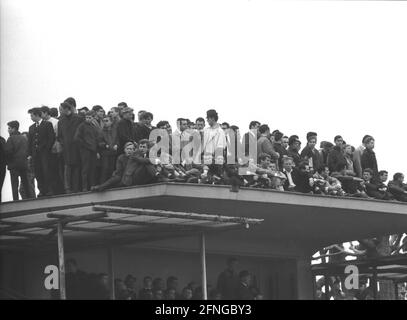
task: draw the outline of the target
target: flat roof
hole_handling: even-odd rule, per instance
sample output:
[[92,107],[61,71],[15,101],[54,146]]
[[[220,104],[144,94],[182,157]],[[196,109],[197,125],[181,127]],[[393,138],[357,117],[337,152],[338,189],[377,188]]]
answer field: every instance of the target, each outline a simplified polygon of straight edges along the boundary
[[13,217],[0,217],[0,247],[6,247],[24,245],[45,244],[53,239],[59,222],[63,225],[64,237],[68,241],[84,241],[113,242],[119,240],[129,240],[133,241],[142,240],[152,240],[175,236],[181,236],[191,233],[208,233],[245,228],[247,229],[252,225],[260,224],[264,220],[241,217],[236,217],[208,214],[199,214],[188,212],[179,212],[118,206],[94,205],[87,205],[69,209],[53,210],[51,212],[48,208],[41,212],[36,211],[32,213]]
[[[242,188],[237,192],[231,192],[230,186],[172,183],[163,183],[150,185],[113,189],[102,192],[82,193],[4,203],[0,205],[0,217],[2,221],[21,219],[25,222],[30,214],[97,205],[103,205],[194,213],[199,214],[209,214],[258,219],[264,219],[264,222],[257,226],[254,231],[245,235],[245,241],[255,243],[269,241],[276,241],[280,243],[292,243],[299,246],[308,246],[309,250],[316,249],[332,244],[389,234],[406,232],[407,226],[407,203],[340,197],[313,195],[262,189]],[[230,237],[240,237],[231,230]]]

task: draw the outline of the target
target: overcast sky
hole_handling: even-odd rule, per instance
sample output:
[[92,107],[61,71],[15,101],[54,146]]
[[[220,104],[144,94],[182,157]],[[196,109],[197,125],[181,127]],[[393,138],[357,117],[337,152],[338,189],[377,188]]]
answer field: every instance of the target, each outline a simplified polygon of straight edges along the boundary
[[[175,128],[175,118],[182,116],[192,119],[204,115],[207,109],[214,108],[219,112],[220,120],[235,124],[245,131],[250,120],[257,120],[288,135],[298,134],[305,145],[307,131],[317,131],[319,140],[331,140],[340,133],[348,143],[358,147],[364,134],[375,136],[379,169],[387,169],[391,175],[399,170],[407,174],[407,154],[405,144],[407,121],[405,109],[407,104],[407,2],[295,1],[226,0],[202,1],[89,1],[1,0],[1,112],[0,116],[1,136],[7,137],[7,121],[20,120],[22,132],[30,125],[27,108],[44,105],[55,107],[68,96],[74,96],[79,107],[101,104],[106,110],[124,100],[136,110],[147,109],[154,113],[154,124],[161,120],[169,120]],[[5,200],[11,200],[11,190],[8,176],[2,193]]]

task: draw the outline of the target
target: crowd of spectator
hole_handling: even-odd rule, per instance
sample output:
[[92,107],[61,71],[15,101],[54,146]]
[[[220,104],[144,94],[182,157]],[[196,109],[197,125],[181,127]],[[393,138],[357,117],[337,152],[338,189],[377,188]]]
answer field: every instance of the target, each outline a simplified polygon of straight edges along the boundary
[[[124,279],[114,278],[114,297],[116,300],[203,300],[202,286],[197,285],[197,282],[192,281],[188,283],[180,290],[178,277],[174,276],[170,276],[165,280],[159,277],[144,276],[140,285],[138,283],[138,279],[129,273]],[[236,269],[237,263],[237,259],[232,257],[227,260],[227,268],[219,275],[216,286],[207,285],[208,299],[213,300],[261,300],[263,297],[256,285],[255,277],[246,270],[242,270],[238,274]],[[97,274],[85,272],[79,269],[75,259],[69,258],[66,262],[66,295],[67,299],[84,299],[107,300],[113,298],[111,293],[108,274],[104,273]],[[59,299],[59,291],[55,290],[52,294],[55,299]]]
[[[77,110],[75,98],[67,98],[57,109],[44,106],[28,110],[33,123],[26,132],[21,132],[18,120],[7,122],[9,135],[8,139],[1,138],[0,183],[2,188],[7,164],[10,174],[13,200],[90,191],[102,191],[110,188],[164,182],[175,182],[230,185],[236,188],[240,186],[325,195],[369,198],[407,202],[407,185],[401,172],[395,173],[390,182],[387,170],[379,169],[374,151],[375,139],[370,135],[364,135],[361,146],[355,147],[345,142],[341,135],[334,136],[334,143],[323,140],[317,149],[317,132],[307,132],[306,144],[303,148],[298,135],[287,135],[277,130],[272,131],[268,125],[257,121],[250,121],[248,132],[241,136],[239,128],[226,122],[219,123],[216,110],[207,110],[206,119],[200,117],[194,122],[186,118],[177,118],[177,128],[173,131],[169,122],[162,119],[153,127],[153,113],[143,110],[137,112],[137,122],[133,111],[124,101],[106,112],[99,104],[89,110],[86,106]],[[164,142],[162,132],[166,135],[167,148],[162,148],[157,152],[157,145]],[[152,149],[157,156],[151,157]],[[169,161],[162,161],[163,157]]]

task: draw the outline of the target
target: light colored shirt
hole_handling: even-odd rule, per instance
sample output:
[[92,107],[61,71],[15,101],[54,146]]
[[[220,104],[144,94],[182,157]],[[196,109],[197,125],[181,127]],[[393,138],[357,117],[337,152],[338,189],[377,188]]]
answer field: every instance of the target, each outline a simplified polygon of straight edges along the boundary
[[283,170],[283,171],[286,175],[289,183],[289,187],[294,187],[296,186],[294,182],[293,181],[292,176],[292,172],[293,171],[289,172],[284,169]]
[[204,137],[203,150],[205,154],[215,154],[216,149],[222,149],[226,148],[226,138],[225,134],[223,130],[219,124],[216,124],[216,125],[212,127],[208,127],[204,129]]

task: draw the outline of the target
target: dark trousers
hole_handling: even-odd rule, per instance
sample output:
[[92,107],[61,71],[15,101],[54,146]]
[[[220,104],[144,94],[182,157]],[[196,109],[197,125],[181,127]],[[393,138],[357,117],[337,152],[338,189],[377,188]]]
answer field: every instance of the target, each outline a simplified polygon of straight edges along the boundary
[[2,189],[6,173],[6,166],[2,166],[0,169],[0,204],[2,201],[2,196],[1,198],[2,190]]
[[72,192],[76,193],[80,191],[80,176],[81,174],[79,165],[69,165],[65,164],[64,169],[64,184],[65,192],[68,193],[72,193]]
[[96,151],[89,150],[84,148],[80,148],[81,168],[82,191],[89,191],[91,186],[94,186],[96,181],[95,171],[96,169],[96,164],[97,158]]
[[19,177],[21,180],[21,184],[24,191],[22,198],[25,199],[35,196],[30,191],[28,178],[27,169],[11,169],[10,172],[12,191],[13,200],[15,201],[19,200],[19,186],[20,182]]
[[41,195],[45,195],[51,191],[50,175],[49,164],[50,152],[39,152],[33,156],[33,161],[34,171],[35,177],[37,181],[37,186]]
[[115,169],[116,159],[116,154],[110,155],[108,155],[102,154],[101,159],[102,168],[101,171],[101,178],[99,182],[100,184],[103,183],[109,179],[112,175]]
[[49,163],[49,168],[50,174],[52,178],[51,183],[51,189],[54,195],[55,194],[62,194],[64,190],[63,182],[61,179],[59,171],[59,155],[56,153],[52,153],[50,154]]

